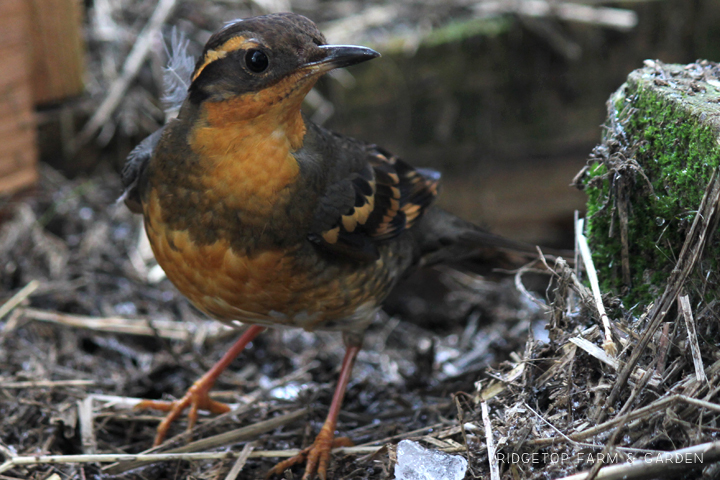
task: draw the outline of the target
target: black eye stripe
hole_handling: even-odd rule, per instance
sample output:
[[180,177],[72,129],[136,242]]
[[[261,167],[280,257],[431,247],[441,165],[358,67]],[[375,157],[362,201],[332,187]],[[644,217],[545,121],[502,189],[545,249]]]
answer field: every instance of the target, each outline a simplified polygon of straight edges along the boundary
[[265,53],[258,49],[251,49],[247,51],[245,57],[245,61],[246,65],[250,71],[256,73],[260,73],[264,71],[268,68],[269,64],[269,59]]

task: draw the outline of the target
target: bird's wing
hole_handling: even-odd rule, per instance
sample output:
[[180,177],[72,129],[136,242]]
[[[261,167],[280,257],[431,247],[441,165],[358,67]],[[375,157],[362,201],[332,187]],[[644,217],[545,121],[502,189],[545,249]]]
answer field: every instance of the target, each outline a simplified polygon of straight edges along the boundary
[[132,150],[128,156],[127,161],[122,171],[121,178],[124,189],[124,192],[118,201],[124,201],[130,210],[135,213],[142,213],[142,209],[139,186],[138,183],[161,137],[165,127],[163,127],[147,137]]
[[378,257],[377,244],[396,237],[404,231],[413,227],[436,196],[440,174],[434,170],[414,168],[402,160],[375,145],[361,145],[361,162],[352,162],[355,166],[354,171],[347,172],[330,183],[319,200],[309,239],[324,248],[341,255],[362,260],[372,260]]

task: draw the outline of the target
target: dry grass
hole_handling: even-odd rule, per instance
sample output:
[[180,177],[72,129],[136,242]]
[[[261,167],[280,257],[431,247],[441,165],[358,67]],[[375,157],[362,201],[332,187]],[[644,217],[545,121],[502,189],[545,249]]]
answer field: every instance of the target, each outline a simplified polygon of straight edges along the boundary
[[[712,472],[716,451],[720,357],[712,339],[718,327],[711,308],[695,313],[681,293],[686,274],[701,255],[717,213],[720,181],[715,176],[664,293],[639,319],[627,313],[616,298],[589,290],[579,278],[593,269],[572,268],[562,259],[545,268],[553,273],[545,302],[523,286],[539,264],[518,271],[514,282],[524,294],[513,288],[510,278],[498,283],[450,269],[435,273],[446,293],[436,296],[445,307],[438,309],[421,290],[394,300],[394,304],[414,303],[401,317],[386,318],[372,326],[357,365],[338,429],[359,444],[336,453],[333,478],[391,478],[395,444],[406,437],[469,458],[469,475],[532,478],[560,477],[590,470],[600,478],[627,478],[670,473],[673,466],[686,476],[696,468]],[[323,420],[343,349],[338,337],[292,331],[274,332],[261,336],[220,380],[215,394],[235,407],[229,414],[204,418],[189,436],[180,423],[171,432],[176,435],[159,448],[149,449],[158,415],[132,410],[139,398],[177,397],[225,350],[238,333],[196,314],[165,279],[158,282],[139,236],[138,222],[113,200],[119,189],[114,175],[69,181],[46,169],[39,190],[24,201],[6,206],[13,214],[0,231],[1,282],[6,292],[0,306],[0,451],[6,462],[0,468],[0,478],[45,478],[54,472],[68,478],[260,478],[273,463],[307,445]],[[686,452],[702,454],[703,463],[646,462],[662,452]],[[418,325],[430,316],[445,328]],[[619,463],[600,470],[599,456]]]

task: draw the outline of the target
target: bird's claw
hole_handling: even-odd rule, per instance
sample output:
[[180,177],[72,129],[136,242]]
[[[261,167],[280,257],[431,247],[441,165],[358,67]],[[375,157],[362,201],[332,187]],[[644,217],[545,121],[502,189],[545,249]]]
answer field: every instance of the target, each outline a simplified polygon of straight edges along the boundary
[[170,426],[175,420],[179,418],[183,411],[189,407],[187,431],[191,431],[197,422],[198,412],[201,408],[215,414],[230,412],[230,407],[223,403],[211,399],[208,393],[213,383],[204,382],[201,378],[191,386],[183,397],[179,400],[170,402],[166,401],[144,400],[138,403],[135,408],[138,409],[151,409],[169,412],[157,428],[157,433],[154,442],[154,446],[158,446],[164,441]]
[[280,475],[289,468],[297,464],[305,462],[306,466],[302,480],[313,480],[316,476],[323,480],[327,480],[327,470],[329,463],[331,450],[340,447],[354,446],[353,442],[347,437],[334,438],[334,432],[329,432],[323,428],[311,446],[304,449],[297,455],[281,462],[267,472],[266,479],[274,475]]

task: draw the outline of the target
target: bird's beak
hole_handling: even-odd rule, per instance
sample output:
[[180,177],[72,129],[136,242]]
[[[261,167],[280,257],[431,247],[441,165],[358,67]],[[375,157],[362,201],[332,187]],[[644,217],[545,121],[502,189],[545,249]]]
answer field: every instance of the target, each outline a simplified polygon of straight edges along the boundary
[[320,54],[312,62],[306,63],[303,67],[308,68],[315,73],[324,73],[332,69],[345,67],[357,64],[379,57],[381,54],[370,48],[360,46],[338,45],[323,45],[318,47]]

